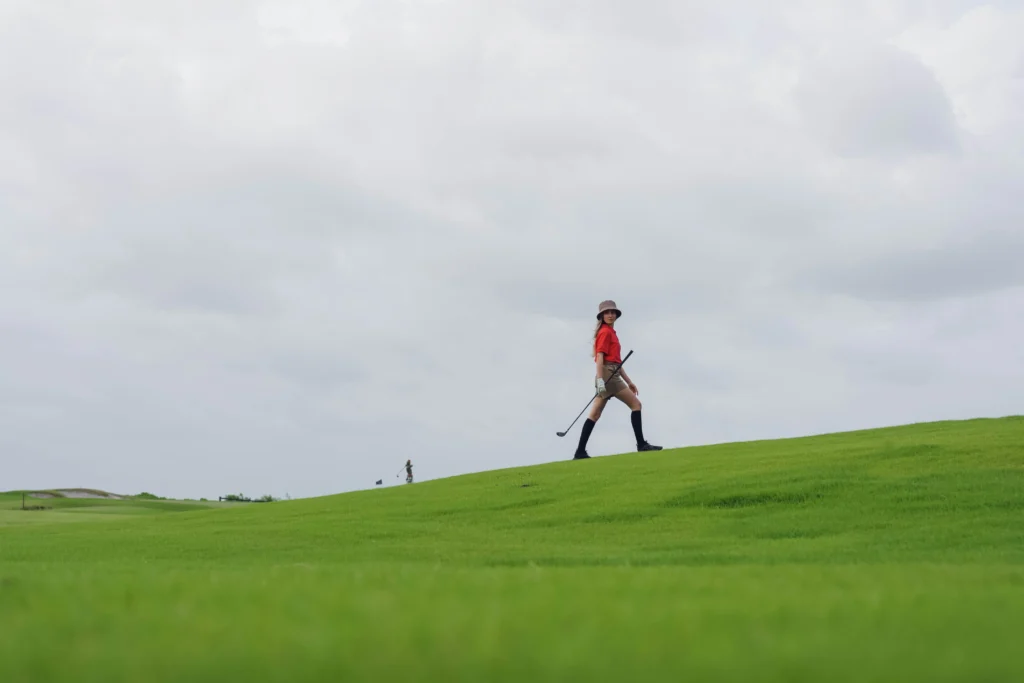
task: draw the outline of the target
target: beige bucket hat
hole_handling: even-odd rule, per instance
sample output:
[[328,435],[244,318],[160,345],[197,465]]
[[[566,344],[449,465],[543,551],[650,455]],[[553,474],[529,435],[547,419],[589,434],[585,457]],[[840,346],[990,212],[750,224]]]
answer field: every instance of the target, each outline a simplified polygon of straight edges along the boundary
[[600,304],[597,316],[598,320],[602,319],[604,313],[609,310],[615,312],[617,318],[622,316],[621,311],[617,308],[616,303],[612,300],[606,300]]

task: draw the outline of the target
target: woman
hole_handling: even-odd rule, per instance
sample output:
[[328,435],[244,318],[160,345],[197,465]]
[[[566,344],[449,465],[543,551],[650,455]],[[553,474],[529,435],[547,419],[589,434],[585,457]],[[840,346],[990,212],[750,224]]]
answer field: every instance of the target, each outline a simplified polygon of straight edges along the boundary
[[[644,439],[642,431],[641,406],[637,388],[621,365],[621,348],[614,326],[621,313],[613,300],[601,302],[597,316],[598,323],[595,332],[592,353],[595,359],[596,369],[595,385],[597,394],[587,420],[583,425],[580,440],[573,459],[585,459],[590,457],[586,451],[587,442],[608,401],[613,397],[618,398],[630,408],[632,425],[636,440],[638,451],[652,451],[661,450],[660,446],[651,445]],[[614,378],[610,376],[618,368],[618,372]]]

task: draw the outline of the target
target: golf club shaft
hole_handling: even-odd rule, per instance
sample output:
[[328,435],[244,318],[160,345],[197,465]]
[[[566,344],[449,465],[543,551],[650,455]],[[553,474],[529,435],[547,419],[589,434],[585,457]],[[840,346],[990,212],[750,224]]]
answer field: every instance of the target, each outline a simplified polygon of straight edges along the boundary
[[[598,395],[597,391],[577,417],[573,421],[565,431],[558,433],[559,436],[563,436],[568,433],[578,420],[589,407]],[[612,380],[619,371],[626,361],[632,355],[633,351],[631,349],[609,378],[608,383]]]

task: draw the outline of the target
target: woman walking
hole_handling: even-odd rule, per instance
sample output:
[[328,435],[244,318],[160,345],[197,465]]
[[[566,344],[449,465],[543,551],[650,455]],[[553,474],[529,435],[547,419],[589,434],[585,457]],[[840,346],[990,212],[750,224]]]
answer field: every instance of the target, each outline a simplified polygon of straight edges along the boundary
[[[579,443],[573,459],[585,459],[590,457],[586,451],[587,442],[608,401],[614,397],[626,404],[631,410],[631,421],[636,440],[638,451],[660,451],[662,447],[649,444],[643,437],[641,413],[642,406],[638,396],[637,388],[621,365],[621,347],[614,327],[617,320],[622,314],[613,300],[601,302],[599,308],[592,352],[596,366],[595,386],[597,393],[588,417],[583,426]],[[617,368],[619,373],[611,377]]]

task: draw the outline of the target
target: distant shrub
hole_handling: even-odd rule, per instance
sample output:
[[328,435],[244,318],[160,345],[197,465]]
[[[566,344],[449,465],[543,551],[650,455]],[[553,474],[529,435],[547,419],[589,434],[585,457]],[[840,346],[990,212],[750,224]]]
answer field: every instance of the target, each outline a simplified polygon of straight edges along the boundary
[[239,493],[240,494],[229,494],[220,498],[225,501],[238,502],[251,502],[251,499],[247,497],[243,494]]
[[250,498],[241,493],[237,494],[229,494],[218,498],[222,501],[239,502],[273,502],[279,500],[268,494],[256,499]]
[[155,496],[157,495],[147,492],[143,492],[134,497],[138,498],[150,500],[166,500],[166,497]]

